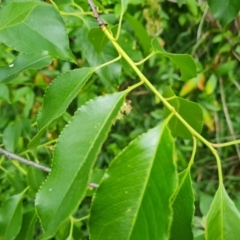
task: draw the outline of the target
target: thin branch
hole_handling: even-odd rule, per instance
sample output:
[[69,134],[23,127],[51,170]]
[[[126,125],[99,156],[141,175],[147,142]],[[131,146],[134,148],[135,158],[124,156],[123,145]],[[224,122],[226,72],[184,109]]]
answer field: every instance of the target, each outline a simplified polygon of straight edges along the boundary
[[10,160],[12,160],[12,159],[24,164],[31,166],[38,169],[42,170],[46,172],[51,172],[51,169],[47,167],[34,162],[21,157],[15,154],[5,150],[1,148],[0,149],[0,153],[2,154]]
[[207,4],[204,10],[204,12],[201,19],[197,32],[197,41],[200,39],[201,35],[201,33],[204,21],[206,17],[208,10],[209,6],[208,8],[208,4]]
[[93,14],[99,25],[99,27],[103,26],[107,26],[106,25],[100,17],[96,8],[92,0],[88,0],[88,2],[92,10]]
[[[38,169],[42,170],[46,172],[51,172],[51,168],[44,166],[29,160],[21,157],[15,154],[5,150],[1,148],[0,149],[0,153],[10,160],[12,160],[12,159],[24,164],[27,165],[31,166]],[[94,188],[98,188],[99,186],[99,184],[93,183],[89,183],[89,187]]]
[[[232,138],[234,141],[237,140],[236,137],[229,114],[229,113],[226,102],[224,91],[222,78],[219,78],[220,88],[220,92],[223,108],[223,110],[227,123],[230,133],[232,136]],[[235,145],[235,147],[240,161],[240,150],[238,145]]]

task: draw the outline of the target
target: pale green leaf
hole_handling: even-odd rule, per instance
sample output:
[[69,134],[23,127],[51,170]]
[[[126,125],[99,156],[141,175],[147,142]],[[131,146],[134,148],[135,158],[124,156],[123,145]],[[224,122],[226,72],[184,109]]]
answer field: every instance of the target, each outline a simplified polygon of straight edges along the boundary
[[35,209],[31,209],[33,210],[28,211],[23,214],[22,225],[21,229],[16,238],[14,239],[17,240],[30,240],[34,239],[35,227],[36,222],[37,220],[37,216],[35,212]]
[[232,21],[237,15],[240,10],[240,1],[238,0],[208,0],[208,3],[211,11],[213,15],[220,23],[223,27]]
[[[189,101],[179,97],[176,97],[170,87],[167,87],[162,95],[166,98],[170,98],[172,99],[168,101],[188,124],[196,131],[201,134],[203,123],[203,115],[201,107],[196,103]],[[169,127],[171,130],[172,134],[174,137],[178,136],[183,138],[186,139],[191,139],[192,135],[182,122],[175,116],[174,116],[170,119],[169,123]],[[164,116],[166,117],[171,113],[169,109],[165,107],[164,108]]]
[[2,206],[0,210],[0,240],[2,236],[4,240],[10,240],[14,239],[20,230],[22,221],[22,198],[25,191],[17,195],[12,196],[5,201]]
[[45,232],[45,236],[52,236],[57,230],[59,226],[68,216],[75,211],[85,194],[91,174],[91,170],[102,145],[104,142],[114,120],[117,116],[124,102],[126,91],[97,98],[88,102],[77,111],[72,120],[64,129],[59,138],[54,150],[53,157],[52,171],[37,194],[36,199],[36,208],[41,221],[42,226]]
[[224,184],[220,184],[218,189],[215,195],[207,215],[206,230],[206,240],[239,240],[240,232],[240,214],[237,209],[233,202],[228,195],[223,185]]
[[197,76],[197,72],[196,65],[194,60],[190,55],[186,54],[174,54],[166,52],[159,44],[157,39],[153,39],[152,42],[153,51],[158,53],[168,58],[177,65],[181,73],[181,79],[184,80],[188,80]]
[[7,86],[8,85],[2,84],[0,84],[0,100],[2,100],[6,101],[10,103],[9,94],[9,90]]
[[26,54],[20,55],[17,57],[15,59],[12,63],[7,66],[1,67],[0,70],[0,82],[7,83],[13,82],[16,78],[18,74],[27,69],[40,69],[50,64],[52,60],[52,58],[48,53],[47,51],[42,51],[44,52],[39,52],[30,54]]
[[168,129],[163,124],[150,130],[130,143],[113,161],[106,173],[101,183],[93,200],[89,222],[90,236],[91,240],[115,240],[160,239],[168,239],[171,220],[171,216],[170,199],[175,189],[176,183],[176,175],[173,157],[173,140]]
[[170,240],[182,239],[187,240],[192,240],[193,238],[192,225],[192,220],[194,212],[194,198],[191,179],[189,169],[186,170],[179,174],[179,184],[177,189],[173,198],[172,207],[173,205],[173,221],[171,227],[171,229]]
[[123,15],[126,10],[128,5],[130,1],[131,0],[121,0],[121,15]]
[[77,94],[85,84],[95,70],[94,68],[80,68],[82,69],[77,69],[66,72],[60,75],[51,82],[46,90],[44,97],[44,102],[43,107],[39,114],[37,119],[39,132],[37,134],[32,140],[29,145],[30,148],[36,148],[44,131],[50,123],[62,115],[66,110],[69,105],[76,96]]
[[208,80],[206,85],[205,90],[206,94],[210,94],[213,93],[217,85],[217,78],[213,73]]
[[3,8],[0,14],[0,20],[1,24],[0,29],[0,41],[18,51],[25,53],[30,53],[44,51],[48,51],[52,55],[59,58],[75,62],[75,58],[70,50],[64,22],[58,11],[51,5],[41,2],[12,2]]

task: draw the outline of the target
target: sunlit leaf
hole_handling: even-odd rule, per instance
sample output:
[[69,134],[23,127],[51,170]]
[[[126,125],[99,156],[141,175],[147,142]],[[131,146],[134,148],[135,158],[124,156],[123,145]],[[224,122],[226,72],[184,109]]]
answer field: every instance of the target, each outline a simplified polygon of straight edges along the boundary
[[30,53],[43,51],[47,51],[56,57],[75,62],[75,58],[70,50],[64,22],[58,11],[51,5],[41,2],[12,2],[3,8],[0,14],[0,20],[1,24],[0,29],[0,41],[18,51],[25,53]]
[[36,148],[43,133],[48,125],[54,120],[62,115],[66,110],[69,105],[76,96],[77,94],[85,84],[95,70],[94,68],[80,68],[82,69],[77,69],[66,72],[60,75],[52,81],[46,90],[44,98],[44,102],[43,107],[39,114],[37,119],[39,132],[32,140],[29,145],[30,148]]
[[220,184],[218,189],[215,195],[207,215],[206,230],[206,240],[238,240],[240,235],[240,214],[237,209],[233,202],[228,195],[223,185],[224,184]]
[[157,39],[153,39],[152,41],[152,45],[154,52],[156,52],[168,58],[177,65],[181,73],[181,79],[184,80],[188,80],[197,76],[196,64],[195,64],[194,60],[190,55],[186,54],[174,54],[166,52],[159,44]]
[[7,66],[1,67],[0,70],[0,82],[7,83],[13,82],[16,78],[18,74],[27,69],[40,69],[50,64],[52,60],[52,58],[48,53],[47,51],[42,51],[44,52],[39,52],[30,54],[26,54],[20,55],[17,57],[15,59],[12,63]]
[[150,130],[130,143],[113,161],[106,173],[98,190],[94,198],[91,210],[89,222],[90,236],[91,240],[111,240],[115,239],[119,240],[140,239],[168,239],[171,219],[170,198],[174,191],[176,184],[176,175],[173,157],[173,140],[167,128],[162,125]]
[[113,122],[117,116],[124,102],[126,91],[100,97],[90,101],[80,108],[73,117],[71,122],[65,127],[59,138],[54,150],[53,157],[52,171],[37,194],[36,199],[36,209],[46,236],[52,236],[57,230],[59,226],[68,216],[75,211],[85,194],[93,165],[102,145],[105,140]]

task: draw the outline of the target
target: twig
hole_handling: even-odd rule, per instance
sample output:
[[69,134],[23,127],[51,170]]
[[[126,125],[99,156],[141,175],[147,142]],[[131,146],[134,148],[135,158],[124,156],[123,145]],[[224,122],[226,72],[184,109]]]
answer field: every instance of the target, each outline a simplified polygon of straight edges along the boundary
[[200,39],[201,35],[202,27],[208,11],[209,6],[208,8],[208,4],[207,4],[204,10],[204,12],[201,19],[197,32],[197,41]]
[[[220,88],[220,92],[223,108],[224,113],[227,123],[229,130],[233,140],[237,140],[235,135],[231,120],[229,116],[229,112],[227,107],[226,102],[223,86],[222,78],[219,78]],[[235,145],[235,147],[240,161],[240,150],[238,145]]]
[[19,162],[33,167],[44,171],[47,172],[51,172],[51,169],[47,167],[34,162],[21,157],[15,154],[5,150],[1,148],[0,149],[0,153],[7,157],[10,160],[14,159],[15,160]]
[[88,0],[88,2],[92,10],[93,14],[99,25],[99,27],[103,26],[107,26],[106,25],[100,17],[94,4],[92,0]]
[[[15,154],[5,150],[1,148],[0,149],[0,153],[6,157],[10,160],[12,160],[12,159],[24,164],[27,165],[31,166],[38,169],[42,170],[46,172],[51,172],[51,168],[44,166],[34,162],[21,157]],[[96,188],[100,187],[99,186],[99,184],[93,183],[89,183],[89,187]]]

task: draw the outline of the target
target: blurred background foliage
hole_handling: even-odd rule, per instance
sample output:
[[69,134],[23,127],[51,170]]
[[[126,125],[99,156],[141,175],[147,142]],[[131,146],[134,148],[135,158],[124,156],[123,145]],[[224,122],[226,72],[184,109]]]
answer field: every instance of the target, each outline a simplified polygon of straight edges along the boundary
[[[187,53],[192,55],[197,63],[198,71],[198,76],[185,82],[180,79],[180,75],[174,64],[164,57],[156,55],[139,68],[161,93],[169,84],[177,95],[198,103],[203,108],[204,120],[203,136],[214,143],[226,142],[240,137],[240,120],[239,116],[240,102],[240,63],[240,14],[229,24],[223,28],[214,18],[205,1],[143,0],[132,0],[124,18],[119,42],[133,60],[139,61],[150,53],[150,46],[147,41],[155,36],[166,51],[173,53]],[[79,67],[71,63],[54,59],[51,65],[39,71],[35,70],[28,70],[20,74],[17,81],[10,85],[0,84],[0,146],[25,158],[34,159],[47,166],[51,165],[51,156],[55,141],[63,128],[77,108],[93,97],[125,89],[139,80],[126,63],[109,65],[110,71],[94,74],[69,107],[67,112],[48,127],[47,133],[42,137],[41,144],[34,155],[28,149],[28,143],[37,131],[36,121],[37,115],[42,106],[44,92],[49,83],[61,73]],[[91,181],[98,183],[105,169],[116,155],[134,138],[163,120],[163,105],[151,93],[146,87],[142,86],[128,95],[128,100],[131,101],[132,109],[131,113],[115,123],[99,157]],[[217,187],[217,169],[214,157],[205,146],[200,143],[192,170],[196,200],[195,239],[202,239],[198,234],[204,227],[204,218]],[[89,56],[88,48],[93,47],[86,37],[91,27],[99,27],[90,14],[77,17],[69,16],[63,16],[70,39],[70,45],[80,67],[87,66],[94,66],[105,62],[106,56],[112,59],[117,54],[111,49],[110,42],[106,44],[104,51],[93,56]],[[0,161],[0,204],[11,195],[22,192],[29,183],[32,194],[25,201],[25,213],[33,204],[33,198],[39,186],[45,177],[45,173],[5,160],[1,156]],[[234,199],[236,205],[240,211],[240,146],[231,146],[219,150],[223,168],[225,185],[230,196]],[[103,18],[114,32],[114,27],[118,22],[120,7],[119,1],[113,0],[103,0],[96,3]],[[176,160],[179,171],[185,170],[191,155],[192,141],[176,138]],[[11,64],[17,53],[0,42],[0,67]],[[90,201],[94,190],[89,189],[85,200],[77,212],[78,218],[88,214]],[[65,4],[72,1],[63,1],[56,1],[61,11],[78,13],[78,9]],[[82,231],[75,227],[76,234],[83,237],[74,239],[85,239],[87,235],[86,226],[83,222],[78,224]],[[86,1],[76,1],[86,12],[90,11]],[[69,221],[60,230],[69,229]],[[1,7],[12,1],[6,0],[1,3]],[[106,78],[112,79],[110,83]],[[145,34],[146,38],[141,38]]]

